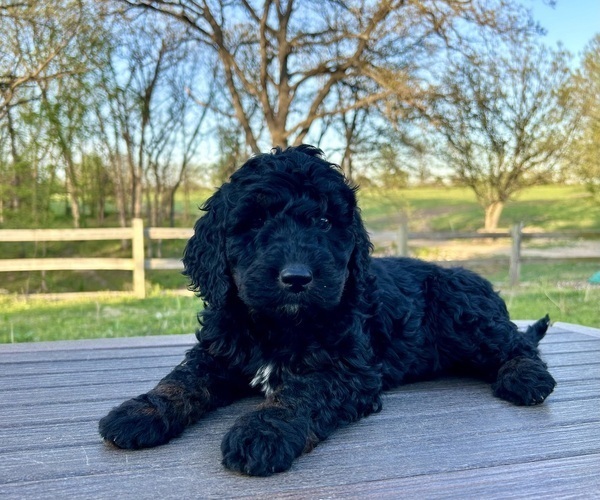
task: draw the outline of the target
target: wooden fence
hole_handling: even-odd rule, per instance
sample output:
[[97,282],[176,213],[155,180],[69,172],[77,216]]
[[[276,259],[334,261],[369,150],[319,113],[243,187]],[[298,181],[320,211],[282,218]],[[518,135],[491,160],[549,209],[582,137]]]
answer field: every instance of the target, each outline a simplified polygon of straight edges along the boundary
[[133,294],[141,298],[145,297],[145,270],[170,269],[182,269],[181,259],[173,259],[145,258],[145,240],[187,239],[193,234],[193,230],[189,228],[144,228],[143,219],[133,219],[131,228],[57,229],[30,229],[0,230],[0,242],[81,241],[106,240],[131,240],[132,258],[39,258],[17,259],[0,259],[0,272],[67,270],[73,271],[86,270],[122,270],[131,271],[133,276]]
[[[64,270],[122,270],[131,271],[133,276],[133,294],[138,297],[145,298],[145,270],[182,270],[181,259],[145,258],[145,243],[153,240],[188,239],[193,234],[190,228],[160,228],[154,227],[144,228],[142,219],[133,219],[131,228],[61,229],[32,229],[0,230],[0,242],[79,241],[106,240],[132,240],[132,258],[50,258],[0,259],[0,272]],[[443,232],[409,232],[407,223],[401,226],[396,234],[397,254],[408,255],[408,240],[442,241],[447,240],[482,240],[510,238],[512,242],[509,260],[509,280],[512,287],[519,283],[520,269],[523,258],[521,254],[523,241],[537,239],[554,239],[571,240],[583,238],[600,238],[600,231],[554,232],[525,232],[522,224],[514,225],[509,232],[493,232],[489,233],[469,232],[465,233]]]
[[[508,232],[466,232],[462,233],[446,232],[409,232],[408,223],[404,222],[400,227],[397,234],[397,255],[409,256],[408,245],[409,240],[441,241],[448,240],[468,240],[511,239],[511,249],[509,257],[509,286],[518,286],[520,278],[520,268],[523,261],[522,252],[523,242],[536,239],[555,240],[565,240],[572,241],[580,239],[600,239],[600,231],[596,230],[582,231],[540,232],[528,232],[524,230],[524,225],[520,223],[512,226]],[[600,260],[600,254],[592,258]],[[572,257],[580,259],[582,257]],[[567,259],[571,257],[563,257]]]

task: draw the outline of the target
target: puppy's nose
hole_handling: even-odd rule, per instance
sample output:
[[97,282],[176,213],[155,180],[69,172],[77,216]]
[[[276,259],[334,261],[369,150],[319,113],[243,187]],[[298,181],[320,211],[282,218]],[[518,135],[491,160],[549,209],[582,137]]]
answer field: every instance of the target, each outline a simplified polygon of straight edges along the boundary
[[279,277],[282,283],[285,287],[298,292],[304,290],[308,284],[312,281],[313,278],[311,270],[306,266],[301,264],[291,264],[293,265],[286,266],[280,273]]

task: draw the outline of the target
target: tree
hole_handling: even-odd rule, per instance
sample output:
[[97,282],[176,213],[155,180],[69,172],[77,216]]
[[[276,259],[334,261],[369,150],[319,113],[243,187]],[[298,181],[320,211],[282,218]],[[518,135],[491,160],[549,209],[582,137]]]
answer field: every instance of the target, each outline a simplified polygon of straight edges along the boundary
[[[35,221],[35,207],[43,205],[40,193],[66,195],[69,202],[67,212],[76,227],[82,224],[82,218],[89,213],[103,220],[106,197],[114,197],[120,225],[126,225],[130,217],[141,217],[146,199],[151,222],[159,224],[167,218],[173,225],[175,195],[186,176],[187,169],[196,162],[205,133],[205,120],[209,107],[199,108],[194,99],[199,97],[210,105],[216,84],[211,66],[204,63],[204,54],[177,22],[164,18],[147,25],[143,16],[110,11],[117,3],[111,1],[61,0],[54,2],[32,2],[25,0],[0,5],[0,27],[4,41],[0,58],[0,221]],[[58,184],[61,189],[50,193]]]
[[85,71],[85,58],[72,59],[73,48],[80,42],[80,37],[86,26],[85,19],[88,13],[82,0],[60,0],[53,2],[41,2],[29,0],[14,0],[0,6],[0,31],[3,35],[0,57],[0,122],[6,117],[11,107],[19,106],[39,97],[36,88],[40,83],[58,79]]
[[580,68],[575,74],[567,90],[568,94],[572,96],[580,118],[575,136],[570,145],[568,159],[575,168],[575,172],[579,178],[583,180],[589,190],[600,201],[600,34],[597,34],[588,45],[585,51]]
[[174,224],[174,202],[176,193],[186,176],[186,171],[194,161],[204,137],[204,126],[207,110],[198,107],[194,100],[199,95],[204,97],[204,102],[211,103],[214,87],[213,78],[204,84],[204,76],[211,75],[211,67],[207,68],[202,53],[189,47],[190,42],[172,20],[164,19],[147,24],[144,17],[126,16],[119,20],[119,31],[113,33],[110,52],[103,66],[98,88],[101,96],[95,108],[97,120],[97,134],[103,149],[111,160],[117,205],[121,224],[125,224],[129,216],[141,218],[145,198],[151,225],[161,224],[168,218],[170,224]]
[[[53,148],[58,149],[62,160],[58,165],[65,165],[64,176],[75,227],[79,226],[79,193],[78,195],[74,136],[81,136],[83,117],[86,112],[81,98],[88,93],[74,94],[82,87],[104,37],[99,22],[105,14],[105,3],[95,4],[81,0],[61,0],[54,2],[14,1],[0,7],[0,29],[3,34],[3,49],[0,53],[0,135],[9,138],[2,152],[7,160],[2,166],[0,182],[11,186],[10,193],[2,193],[2,205],[6,196],[10,197],[10,206],[23,217],[26,208],[21,205],[24,188],[36,193],[30,200],[37,200],[37,190],[45,175],[44,169],[51,173],[45,177],[54,177],[57,164],[43,159],[43,157],[56,159]],[[36,202],[29,206],[36,220]],[[32,157],[34,150],[43,156]]]
[[77,152],[85,138],[85,117],[87,110],[85,99],[85,86],[71,85],[63,80],[58,82],[55,89],[48,88],[45,84],[41,86],[41,99],[40,118],[46,122],[48,136],[59,152],[64,168],[66,191],[69,201],[74,227],[78,228],[81,224],[81,198],[79,172],[79,165],[77,161]]
[[245,156],[237,129],[234,124],[222,125],[217,126],[216,137],[218,143],[219,157],[213,166],[213,170],[212,180],[215,185],[219,185],[226,181],[245,160]]
[[513,35],[501,44],[496,40],[473,45],[474,50],[462,55],[452,54],[437,87],[437,98],[428,117],[441,138],[439,153],[458,181],[472,188],[485,211],[484,228],[489,231],[496,229],[505,203],[520,190],[537,183],[544,174],[553,169],[564,150],[572,129],[570,119],[572,112],[569,107],[559,105],[564,96],[561,90],[570,75],[567,62],[569,55],[562,51],[553,51],[529,37]]
[[[469,24],[489,26],[499,30],[520,28],[527,24],[528,15],[511,0],[457,2],[453,0],[355,0],[351,2],[299,0],[261,0],[253,3],[246,0],[181,1],[171,0],[121,0],[124,4],[164,14],[176,20],[188,30],[191,38],[211,50],[218,60],[228,103],[220,108],[233,111],[247,146],[256,153],[261,150],[261,141],[265,139],[268,147],[303,143],[316,125],[329,117],[368,107],[392,95],[401,95],[409,103],[431,55],[437,48],[458,43],[460,30]],[[336,84],[351,79],[362,79],[373,83],[374,91],[346,105],[335,99]],[[263,137],[263,124],[267,126],[268,138]],[[394,74],[393,89],[387,77]]]

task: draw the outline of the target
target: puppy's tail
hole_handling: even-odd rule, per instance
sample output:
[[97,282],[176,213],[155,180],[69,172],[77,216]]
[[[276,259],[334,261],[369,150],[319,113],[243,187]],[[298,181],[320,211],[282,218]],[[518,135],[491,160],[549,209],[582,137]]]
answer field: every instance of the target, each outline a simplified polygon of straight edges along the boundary
[[547,313],[545,316],[537,321],[533,324],[528,327],[524,334],[526,336],[536,345],[538,344],[545,335],[550,324],[550,318]]

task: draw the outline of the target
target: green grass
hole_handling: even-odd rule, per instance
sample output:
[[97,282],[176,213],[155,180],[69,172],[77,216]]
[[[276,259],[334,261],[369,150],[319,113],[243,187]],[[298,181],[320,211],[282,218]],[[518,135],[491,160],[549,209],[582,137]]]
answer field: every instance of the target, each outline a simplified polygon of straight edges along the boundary
[[[105,297],[51,301],[33,298],[27,299],[12,295],[0,297],[0,343],[64,340],[193,333],[197,326],[196,314],[201,308],[201,301],[191,294],[186,296],[165,294],[157,294],[145,299]],[[500,286],[500,293],[506,302],[512,319],[536,319],[549,312],[553,321],[558,321],[598,327],[600,323],[600,286],[591,287],[582,282],[579,287],[569,287],[537,281],[528,283],[516,289]],[[526,272],[535,273],[533,269]]]
[[51,301],[34,298],[25,298],[14,296],[0,296],[0,343],[60,340],[70,340],[90,338],[104,338],[193,333],[197,327],[196,314],[201,308],[201,301],[190,293],[189,296],[170,295],[166,294],[152,296],[145,299],[101,297],[92,300],[87,298]]
[[[523,286],[560,287],[582,288],[588,285],[587,281],[590,276],[600,270],[600,257],[598,261],[580,260],[574,259],[564,260],[554,259],[550,261],[536,260],[532,259],[524,262],[521,267],[520,281]],[[493,283],[501,287],[506,287],[508,283],[508,266],[483,268],[479,271],[484,275]]]
[[[196,314],[201,308],[201,301],[192,295],[176,295],[154,290],[147,299],[100,297],[50,301],[43,299],[10,295],[0,296],[0,343],[58,340],[193,333],[197,327]],[[587,261],[557,261],[550,266],[541,262],[526,262],[522,268],[522,285],[514,290],[508,287],[508,271],[505,263],[490,264],[484,261],[471,267],[491,280],[507,303],[512,319],[536,319],[549,312],[552,320],[596,327],[600,326],[600,286],[589,285],[586,280],[600,268],[600,264]]]
[[[412,230],[454,231],[476,231],[483,227],[483,209],[478,203],[473,192],[469,188],[453,187],[441,188],[419,187],[415,188],[382,191],[367,189],[359,192],[359,201],[366,224],[372,229],[381,230],[398,223],[398,218],[402,212],[406,213]],[[523,222],[527,228],[537,228],[548,231],[567,229],[600,229],[600,207],[582,186],[558,186],[550,185],[527,189],[518,194],[515,199],[507,203],[500,219],[500,227],[507,228],[518,222]]]
[[508,285],[508,273],[506,269],[493,271],[486,276],[500,289],[502,296],[506,302],[512,317],[518,319],[536,319],[549,312],[552,320],[600,328],[600,286],[588,284],[588,279],[596,272],[600,270],[600,262],[572,260],[564,261],[557,260],[550,262],[534,261],[523,263],[521,270],[521,285],[513,290]]
[[549,312],[552,321],[558,321],[589,326],[597,328],[600,326],[600,314],[598,307],[600,300],[600,287],[587,287],[583,289],[555,288],[549,288],[541,286],[529,286],[510,291],[504,291],[501,295],[506,302],[512,318],[519,319],[537,319]]
[[[379,230],[397,225],[397,219],[402,212],[408,215],[413,229],[421,229],[424,222],[430,230],[474,231],[483,226],[483,211],[471,189],[464,187],[412,187],[403,189],[383,189],[366,188],[359,190],[358,196],[364,219],[371,229]],[[527,226],[532,226],[547,230],[600,228],[600,206],[583,186],[545,185],[522,190],[506,205],[499,224],[504,228],[521,221]],[[198,208],[212,194],[212,190],[198,189],[189,195],[187,201],[180,192],[176,199],[176,215],[175,226],[188,228],[201,213]],[[65,215],[64,201],[55,201],[52,212],[44,221],[44,227],[71,227],[71,219]],[[10,223],[4,223],[4,228],[32,227],[33,222],[10,219]],[[114,211],[105,217],[104,226],[113,227],[119,225]],[[93,217],[83,218],[82,227],[96,227],[96,222]]]
[[[196,325],[195,315],[202,302],[192,296],[176,296],[156,292],[173,289],[185,290],[188,280],[176,271],[147,271],[146,279],[150,297],[144,300],[108,298],[54,301],[18,297],[15,293],[131,290],[131,273],[118,271],[74,272],[58,272],[2,273],[0,304],[0,342],[10,342],[165,334],[194,332]],[[483,262],[470,266],[492,281],[506,299],[513,319],[533,319],[549,312],[553,320],[600,327],[600,287],[587,285],[587,279],[600,269],[600,261],[545,261],[523,263],[521,277],[522,285],[514,291],[508,287],[508,262]],[[483,212],[469,188],[416,188],[386,191],[366,189],[359,192],[359,201],[367,227],[373,231],[398,227],[402,214],[408,214],[411,230],[439,230],[472,231],[482,228]],[[521,192],[515,200],[508,203],[499,224],[505,228],[522,220],[528,229],[533,227],[548,231],[570,229],[600,229],[600,208],[581,186],[541,186]],[[124,257],[130,255],[130,249],[121,249],[119,241],[33,244],[0,243],[1,258],[62,257]],[[185,240],[163,241],[162,257],[181,258]],[[208,195],[208,191],[200,191],[190,196],[189,212],[194,219],[199,213],[196,208]],[[434,247],[422,249],[422,257],[434,258]],[[178,225],[192,225],[179,217]],[[178,199],[178,206],[183,213],[183,199]],[[109,217],[106,225],[117,225]],[[545,241],[539,245],[551,244]]]

